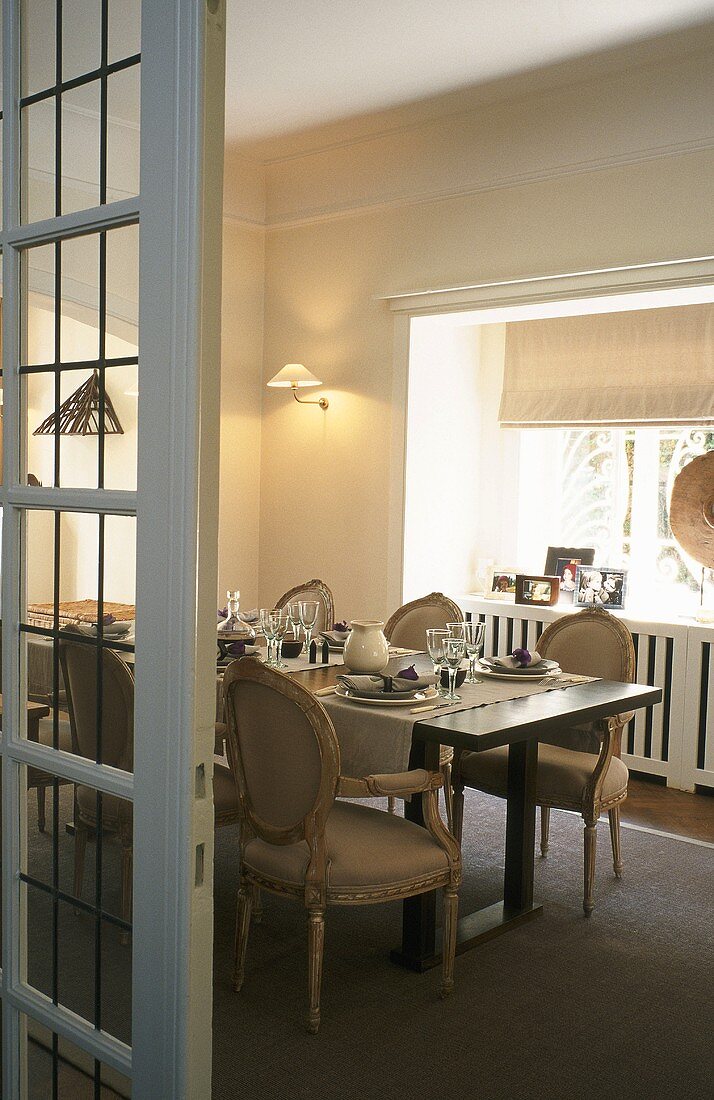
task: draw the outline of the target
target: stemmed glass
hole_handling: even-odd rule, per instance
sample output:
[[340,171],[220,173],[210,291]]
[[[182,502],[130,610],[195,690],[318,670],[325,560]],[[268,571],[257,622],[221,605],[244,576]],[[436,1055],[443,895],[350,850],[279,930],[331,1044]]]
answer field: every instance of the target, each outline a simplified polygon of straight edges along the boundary
[[273,634],[275,649],[274,655],[275,659],[273,667],[280,669],[289,667],[282,660],[282,646],[288,623],[288,616],[283,609],[275,609],[270,612],[270,624]]
[[455,693],[456,674],[465,654],[465,643],[463,638],[458,638],[447,634],[444,643],[444,661],[448,668],[449,678],[449,687],[448,692],[444,698],[450,702],[459,702],[461,697]]
[[448,630],[440,629],[429,629],[426,631],[427,643],[427,649],[434,666],[434,673],[437,679],[436,686],[439,695],[445,695],[444,691],[441,687],[441,670],[445,660],[445,644],[446,640],[449,636]]
[[485,624],[477,621],[466,621],[459,623],[447,623],[451,636],[459,638],[463,638],[467,657],[469,662],[466,683],[473,684],[481,682],[476,675],[476,661],[480,654],[482,649],[485,630]]
[[273,654],[273,649],[275,637],[274,626],[273,613],[272,609],[264,608],[260,608],[259,615],[260,627],[266,639],[267,645],[267,657],[265,663],[267,667],[274,667],[276,663]]
[[299,620],[305,632],[304,652],[308,654],[312,636],[312,631],[316,622],[319,610],[319,601],[299,601]]
[[292,627],[295,640],[299,640],[300,634],[300,605],[299,600],[288,604],[287,609],[288,621],[288,625]]

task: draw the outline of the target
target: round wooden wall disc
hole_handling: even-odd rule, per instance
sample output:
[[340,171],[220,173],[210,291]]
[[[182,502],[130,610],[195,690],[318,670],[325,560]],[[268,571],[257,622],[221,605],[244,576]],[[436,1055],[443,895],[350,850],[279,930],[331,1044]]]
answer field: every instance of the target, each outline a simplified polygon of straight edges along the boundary
[[688,554],[705,567],[714,569],[714,450],[694,459],[681,470],[674,482],[670,508],[670,524],[674,537]]

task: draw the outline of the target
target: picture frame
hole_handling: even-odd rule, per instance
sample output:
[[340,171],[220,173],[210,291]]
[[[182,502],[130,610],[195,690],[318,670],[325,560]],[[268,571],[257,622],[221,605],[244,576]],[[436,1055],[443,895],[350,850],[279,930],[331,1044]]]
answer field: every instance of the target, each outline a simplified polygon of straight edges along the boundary
[[583,563],[580,558],[559,558],[556,563],[555,574],[560,578],[559,595],[559,602],[564,603],[572,603],[576,589],[576,581],[577,567]]
[[580,559],[583,566],[589,566],[593,564],[595,557],[595,549],[592,547],[569,547],[549,546],[547,552],[544,570],[544,575],[554,575],[557,571],[557,564],[559,559]]
[[575,593],[573,603],[578,607],[597,607],[616,611],[624,609],[626,596],[628,570],[620,567],[582,565],[577,568]]
[[560,578],[556,575],[536,575],[518,574],[516,578],[516,587],[515,600],[516,604],[532,606],[552,606],[558,601],[560,582]]
[[515,569],[490,566],[487,572],[484,594],[485,598],[497,600],[514,600],[516,591],[516,579],[519,572]]

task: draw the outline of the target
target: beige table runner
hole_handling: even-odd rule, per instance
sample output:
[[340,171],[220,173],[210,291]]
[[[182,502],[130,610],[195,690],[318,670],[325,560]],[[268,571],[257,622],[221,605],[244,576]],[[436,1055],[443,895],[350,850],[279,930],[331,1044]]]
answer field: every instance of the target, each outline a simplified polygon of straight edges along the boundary
[[408,768],[414,722],[448,714],[555,690],[563,690],[577,683],[592,682],[593,677],[568,675],[542,684],[524,683],[489,679],[475,685],[464,684],[457,690],[462,700],[452,706],[415,714],[410,713],[411,707],[380,707],[342,699],[333,694],[320,698],[334,724],[340,747],[342,775],[358,777],[374,774],[401,772]]

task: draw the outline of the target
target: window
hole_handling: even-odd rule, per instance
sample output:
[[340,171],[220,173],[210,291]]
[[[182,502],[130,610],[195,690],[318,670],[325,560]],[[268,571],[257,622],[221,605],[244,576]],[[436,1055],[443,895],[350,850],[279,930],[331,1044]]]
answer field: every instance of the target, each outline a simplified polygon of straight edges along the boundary
[[[714,431],[706,428],[649,428],[621,429],[563,429],[520,431],[519,543],[528,537],[521,529],[524,515],[533,516],[526,497],[532,495],[534,475],[548,485],[547,529],[541,524],[541,531],[550,543],[575,546],[595,546],[597,562],[629,568],[627,606],[636,612],[682,614],[694,612],[699,603],[701,566],[680,549],[669,527],[669,504],[673,483],[681,468],[695,457],[714,448]],[[557,477],[547,476],[555,470]]]

